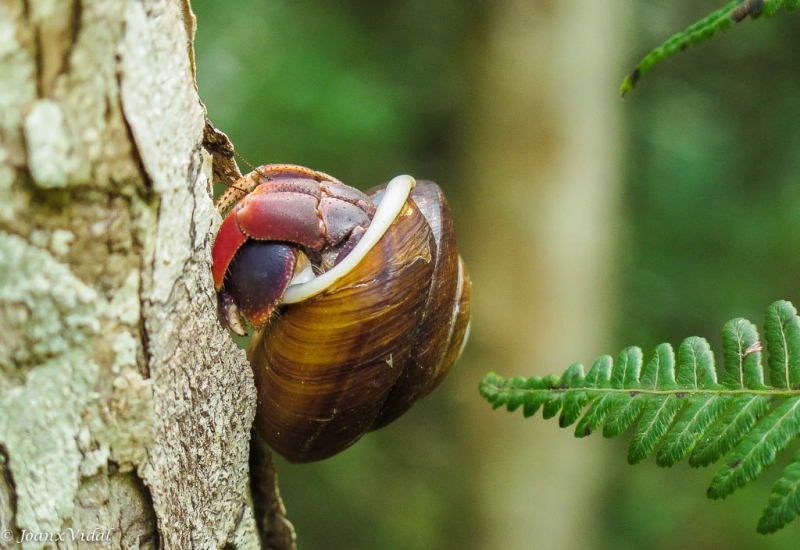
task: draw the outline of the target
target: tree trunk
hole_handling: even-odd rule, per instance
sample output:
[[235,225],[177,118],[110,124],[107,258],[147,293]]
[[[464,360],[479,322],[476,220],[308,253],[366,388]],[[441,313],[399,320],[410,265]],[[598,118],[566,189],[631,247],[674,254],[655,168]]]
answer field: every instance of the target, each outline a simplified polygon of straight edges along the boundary
[[[256,406],[250,366],[218,321],[209,266],[211,241],[220,219],[211,201],[211,156],[203,147],[204,111],[194,84],[192,46],[195,19],[188,5],[168,0],[0,0],[0,517],[0,549],[21,548],[290,548],[293,534],[280,516],[280,501],[260,503],[273,522],[260,535],[251,503],[248,481],[250,430]],[[264,469],[259,484],[275,496],[271,468]]]
[[[474,285],[472,343],[462,368],[474,372],[473,381],[492,369],[506,376],[559,374],[577,360],[589,365],[607,351],[608,329],[613,311],[614,219],[619,195],[618,172],[622,144],[618,130],[615,59],[621,50],[623,3],[590,1],[554,2],[543,0],[507,0],[494,3],[492,16],[485,26],[488,39],[476,72],[475,117],[465,156],[468,177],[477,184],[470,187],[472,214],[466,229],[466,247],[479,261],[466,258]],[[603,449],[598,439],[576,443],[570,430],[560,430],[555,421],[523,420],[522,415],[490,414],[476,406],[471,428],[479,462],[477,476],[487,527],[476,547],[505,549],[550,548],[588,549],[597,546],[591,536],[598,522],[598,487],[603,465]]]

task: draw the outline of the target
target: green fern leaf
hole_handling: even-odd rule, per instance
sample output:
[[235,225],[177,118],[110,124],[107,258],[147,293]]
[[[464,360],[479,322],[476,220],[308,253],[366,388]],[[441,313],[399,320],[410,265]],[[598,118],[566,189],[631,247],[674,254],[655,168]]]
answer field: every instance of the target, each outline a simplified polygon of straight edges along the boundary
[[689,464],[695,467],[706,466],[717,461],[735,446],[736,442],[740,440],[756,423],[759,418],[769,409],[770,403],[769,397],[761,395],[746,395],[732,398],[727,414],[706,434],[702,438],[690,457]]
[[545,401],[542,407],[543,417],[545,419],[549,419],[554,417],[558,414],[561,409],[563,404],[564,394],[554,394],[552,399]]
[[694,449],[700,439],[709,427],[729,405],[729,396],[707,396],[692,402],[668,433],[656,457],[657,466],[665,467],[670,466],[682,460],[690,452]]
[[[577,421],[585,406],[592,399],[587,391],[576,391],[568,393],[564,398],[562,413],[559,419],[559,426],[563,428],[568,426]],[[585,383],[585,378],[583,374],[583,367],[579,362],[569,367],[562,377],[563,383],[567,386],[581,388]]]
[[[488,374],[481,385],[481,393],[495,408],[505,405],[510,412],[522,406],[524,415],[531,416],[541,407],[545,418],[554,417],[560,410],[559,424],[563,427],[575,424],[575,437],[585,437],[601,428],[604,438],[620,435],[636,423],[628,450],[628,463],[635,464],[655,453],[657,466],[670,466],[686,458],[691,466],[705,466],[723,460],[708,490],[709,498],[723,498],[760,475],[800,432],[800,318],[791,303],[782,301],[771,305],[767,311],[763,345],[768,353],[769,379],[771,386],[766,384],[762,358],[762,344],[755,326],[745,319],[732,319],[723,327],[723,366],[718,379],[714,356],[706,340],[698,337],[687,338],[681,345],[676,357],[670,344],[659,344],[647,365],[642,369],[642,351],[635,346],[623,350],[614,362],[610,356],[601,356],[584,377],[582,365],[575,363],[561,376],[504,379],[495,373]],[[760,532],[771,532],[780,528],[800,514],[800,457],[799,453],[775,486],[758,528]]]
[[[655,447],[665,435],[676,415],[684,403],[672,393],[649,395],[645,409],[629,447],[628,456],[628,462],[633,465],[646,458],[652,453]],[[639,385],[641,389],[663,392],[669,392],[677,388],[674,373],[675,359],[672,346],[668,344],[661,344],[656,348],[653,358],[644,369]]]
[[675,379],[675,358],[671,344],[666,343],[660,345],[656,348],[652,359],[645,368],[641,377],[639,387],[643,389],[651,390],[666,391],[674,390],[677,386]]
[[734,319],[725,324],[723,331],[723,344],[725,367],[725,374],[723,378],[723,384],[727,387],[733,389],[765,389],[763,369],[761,362],[761,345],[756,327],[745,319]]
[[[700,438],[727,406],[728,397],[716,395],[702,396],[690,403],[685,413],[680,416],[673,427],[667,434],[655,460],[659,466],[670,466],[684,458],[695,446]],[[698,337],[689,337],[680,345],[677,377],[678,387],[692,391],[722,389],[717,382],[713,354],[706,340]],[[680,392],[676,397],[683,397]]]
[[777,452],[785,449],[791,439],[800,432],[800,396],[786,401],[763,419],[734,450],[726,459],[726,464],[718,470],[708,491],[709,497],[717,499],[726,497],[736,489],[758,476],[764,468],[774,464]]
[[589,395],[585,392],[574,392],[566,395],[564,399],[563,407],[561,416],[559,418],[559,426],[563,428],[567,427],[575,423],[578,419],[583,411],[585,405],[589,403],[590,399]]
[[655,397],[648,402],[628,450],[628,464],[635,464],[645,459],[652,453],[656,446],[666,434],[675,417],[686,402],[672,395]]
[[614,366],[611,377],[610,384],[612,388],[619,389],[634,389],[639,387],[639,383],[640,373],[643,361],[643,357],[641,349],[637,347],[630,347],[621,352]]
[[793,456],[793,462],[784,470],[783,475],[774,485],[766,507],[757,527],[758,532],[765,534],[772,533],[782,528],[796,517],[800,511],[800,450]]
[[630,399],[618,395],[614,396],[616,405],[607,417],[603,429],[603,436],[607,438],[611,438],[621,434],[629,429],[629,428],[641,414],[648,401],[642,396],[634,394]]
[[629,347],[620,353],[612,371],[611,380],[611,388],[619,390],[628,390],[633,399],[626,399],[624,395],[609,396],[614,403],[606,418],[602,436],[609,438],[619,435],[628,429],[639,416],[646,403],[643,399],[633,392],[640,387],[639,379],[642,363],[642,353],[639,347]]
[[588,412],[584,416],[576,427],[575,432],[576,437],[582,437],[587,436],[599,427],[609,412],[613,395],[607,393],[595,401],[600,394],[593,390],[599,390],[611,388],[611,371],[613,360],[608,356],[603,356],[597,359],[587,374],[585,380],[585,387],[590,389],[587,393],[587,402],[592,402]]
[[688,337],[681,345],[679,351],[679,363],[677,375],[677,380],[680,387],[696,390],[705,389],[715,389],[720,387],[717,383],[714,356],[706,340],[698,337]]
[[775,303],[768,308],[765,324],[765,335],[769,355],[770,381],[773,386],[787,389],[797,387],[800,383],[800,353],[791,350],[800,350],[800,320],[795,309],[792,304],[786,301],[780,301]]
[[574,432],[576,437],[587,437],[601,426],[612,409],[621,402],[615,394],[603,394],[600,398],[593,402],[586,413],[577,424]]
[[733,0],[687,28],[683,31],[674,35],[643,58],[631,74],[625,78],[620,88],[620,93],[623,98],[654,65],[680,52],[710,39],[719,31],[726,31],[735,23],[739,23],[746,18],[771,17],[784,5],[789,12],[798,8],[800,0]]

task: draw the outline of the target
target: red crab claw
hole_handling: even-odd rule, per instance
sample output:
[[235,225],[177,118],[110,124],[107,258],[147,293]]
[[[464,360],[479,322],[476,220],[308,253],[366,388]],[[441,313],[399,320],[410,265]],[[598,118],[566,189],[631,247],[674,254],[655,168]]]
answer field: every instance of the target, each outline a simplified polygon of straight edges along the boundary
[[298,257],[298,246],[317,253],[333,250],[336,256],[352,248],[369,223],[374,207],[366,195],[339,182],[325,180],[323,173],[316,179],[281,166],[283,170],[275,179],[267,178],[237,204],[223,221],[212,249],[212,273],[223,317],[234,332],[245,334],[243,316],[256,328],[263,326],[277,306],[295,271]]
[[246,334],[241,315],[258,328],[266,323],[289,284],[294,272],[298,256],[298,248],[290,244],[272,241],[248,240],[238,251],[235,259],[231,264],[225,280],[225,286],[219,294],[219,302],[223,316],[234,331],[242,336]]

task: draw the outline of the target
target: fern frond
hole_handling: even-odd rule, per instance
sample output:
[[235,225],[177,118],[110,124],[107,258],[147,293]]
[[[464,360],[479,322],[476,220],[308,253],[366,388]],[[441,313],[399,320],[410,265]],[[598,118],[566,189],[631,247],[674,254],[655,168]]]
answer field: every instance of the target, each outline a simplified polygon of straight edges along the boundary
[[[759,476],[800,432],[800,318],[791,302],[779,301],[769,307],[766,315],[763,345],[755,326],[745,319],[732,319],[723,327],[723,367],[718,380],[714,356],[706,339],[689,337],[681,344],[676,357],[671,344],[659,344],[644,369],[641,349],[633,346],[623,350],[614,362],[610,356],[601,356],[585,374],[581,363],[572,364],[562,376],[505,379],[494,373],[488,374],[481,384],[480,393],[496,408],[504,406],[511,412],[522,406],[526,418],[542,408],[544,418],[550,418],[561,412],[558,425],[565,427],[575,424],[575,437],[584,437],[601,428],[604,437],[614,437],[626,431],[638,420],[628,450],[628,463],[635,464],[655,453],[657,466],[671,466],[687,457],[691,467],[706,466],[722,460],[708,490],[709,498],[723,498]],[[800,456],[800,452],[775,486],[757,530],[763,533],[776,531],[800,514]],[[763,347],[767,349],[770,385],[766,385],[762,354]]]
[[783,475],[774,485],[765,510],[758,524],[758,532],[766,534],[774,532],[780,529],[790,522],[797,516],[800,509],[800,450],[793,456],[793,462],[784,470]]
[[710,39],[719,31],[726,32],[734,23],[738,23],[746,18],[771,17],[784,5],[788,12],[797,9],[800,4],[800,0],[733,0],[726,5],[690,26],[683,31],[674,35],[643,58],[631,74],[625,78],[620,88],[620,94],[624,97],[638,82],[652,66],[684,50]]

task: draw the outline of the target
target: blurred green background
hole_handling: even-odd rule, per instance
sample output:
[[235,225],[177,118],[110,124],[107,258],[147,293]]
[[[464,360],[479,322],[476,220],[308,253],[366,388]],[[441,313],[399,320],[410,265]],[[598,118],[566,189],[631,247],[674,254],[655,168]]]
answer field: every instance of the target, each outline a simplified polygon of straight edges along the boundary
[[721,503],[704,497],[713,470],[693,470],[683,463],[665,471],[649,460],[633,468],[625,464],[625,440],[576,439],[550,422],[492,411],[477,393],[478,382],[489,369],[505,375],[559,373],[575,360],[590,364],[599,355],[637,344],[648,354],[656,344],[702,334],[719,351],[721,326],[731,317],[744,316],[761,326],[765,307],[778,298],[800,303],[800,50],[800,16],[781,13],[771,21],[747,21],[709,43],[679,55],[654,69],[623,103],[615,93],[623,77],[649,49],[722,4],[708,1],[571,2],[525,1],[232,1],[195,0],[197,81],[210,117],[251,163],[293,162],[327,172],[364,189],[404,172],[440,182],[451,200],[461,249],[474,281],[473,332],[465,354],[441,389],[414,407],[405,417],[330,460],[307,466],[277,461],[281,490],[302,549],[673,549],[798,549],[800,521],[769,537],[755,535],[755,526],[770,489],[792,451],[760,479]]

